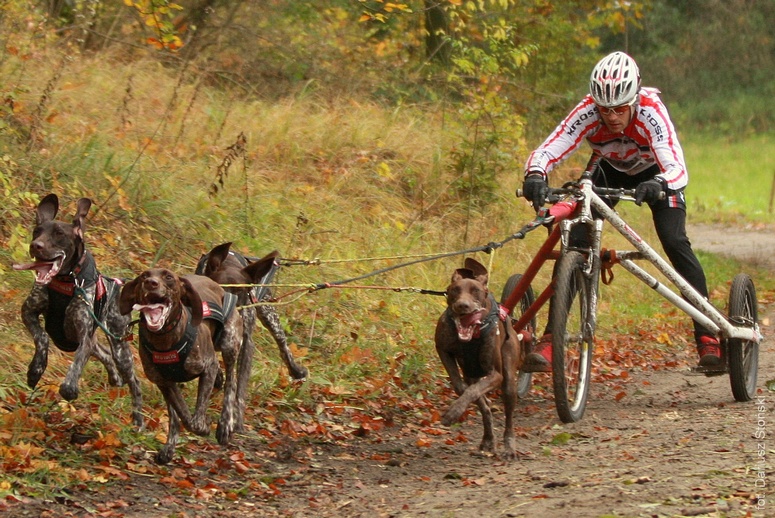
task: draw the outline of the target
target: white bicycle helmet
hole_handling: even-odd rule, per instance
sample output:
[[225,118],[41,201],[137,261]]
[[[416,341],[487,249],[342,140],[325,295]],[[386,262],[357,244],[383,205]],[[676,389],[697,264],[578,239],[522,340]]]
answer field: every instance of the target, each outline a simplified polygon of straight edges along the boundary
[[618,51],[608,55],[598,62],[591,73],[590,82],[590,93],[597,105],[607,108],[631,104],[635,101],[640,88],[641,80],[638,67],[633,58],[622,52]]

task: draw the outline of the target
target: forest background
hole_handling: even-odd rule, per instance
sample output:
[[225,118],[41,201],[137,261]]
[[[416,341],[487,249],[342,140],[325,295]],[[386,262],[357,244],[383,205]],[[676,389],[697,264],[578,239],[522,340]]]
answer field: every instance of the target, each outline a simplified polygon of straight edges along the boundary
[[[0,490],[14,495],[48,491],[78,474],[61,459],[52,460],[33,446],[50,445],[59,429],[115,429],[119,444],[154,447],[164,411],[153,388],[146,384],[151,436],[136,436],[122,426],[129,399],[105,390],[105,379],[97,367],[82,381],[82,399],[94,405],[51,407],[69,357],[55,354],[40,388],[32,394],[23,382],[33,346],[17,315],[32,278],[11,270],[11,263],[25,261],[37,201],[50,191],[62,198],[61,218],[68,219],[81,195],[94,199],[85,238],[104,273],[129,278],[155,263],[191,272],[200,254],[227,240],[250,257],[277,249],[296,265],[282,267],[275,280],[278,308],[295,352],[312,372],[305,384],[289,383],[266,331],[257,331],[259,347],[252,386],[255,428],[273,428],[294,420],[301,407],[311,408],[309,420],[320,416],[320,400],[377,401],[387,393],[414,402],[436,398],[446,382],[433,350],[432,332],[444,301],[411,289],[443,290],[461,255],[399,268],[335,288],[309,289],[405,262],[501,241],[533,218],[530,207],[514,197],[528,153],[587,91],[589,71],[598,59],[612,50],[625,50],[637,60],[646,85],[659,87],[683,141],[693,181],[688,189],[690,221],[772,223],[773,139],[775,80],[775,4],[769,0],[597,1],[502,0],[401,2],[345,0],[302,1],[161,0],[0,0],[0,183],[5,199],[0,211],[0,380],[7,480]],[[685,318],[624,277],[602,294],[600,335],[614,342],[618,334],[640,333],[668,346],[683,347],[689,334]],[[477,258],[492,271],[493,290],[526,266],[540,240],[533,236]],[[721,303],[737,264],[701,253],[711,288]],[[557,171],[555,186],[578,173],[587,158],[583,151]],[[56,427],[29,408],[37,403],[62,415]],[[772,291],[772,278],[750,266],[762,292]],[[643,235],[654,240],[648,225],[637,226],[636,208],[621,207]],[[655,307],[667,316],[654,320]]]

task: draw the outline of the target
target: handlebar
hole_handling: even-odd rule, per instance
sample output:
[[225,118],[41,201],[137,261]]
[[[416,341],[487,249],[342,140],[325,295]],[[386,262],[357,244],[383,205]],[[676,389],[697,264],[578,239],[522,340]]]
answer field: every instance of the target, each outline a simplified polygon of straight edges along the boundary
[[[614,188],[610,188],[593,186],[592,189],[594,193],[601,197],[629,201],[635,201],[635,189]],[[545,202],[553,204],[561,201],[564,197],[580,193],[580,189],[578,185],[574,183],[569,183],[560,188],[550,188]],[[524,197],[523,189],[517,189],[517,197]],[[664,191],[659,193],[659,199],[662,200],[666,198],[666,194]]]

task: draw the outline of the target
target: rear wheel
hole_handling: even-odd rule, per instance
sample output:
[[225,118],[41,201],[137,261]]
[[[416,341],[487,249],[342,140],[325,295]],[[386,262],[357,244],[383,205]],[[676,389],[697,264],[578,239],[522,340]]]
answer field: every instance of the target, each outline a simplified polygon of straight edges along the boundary
[[[511,317],[518,321],[535,300],[534,293],[531,286],[528,286],[527,290],[515,307]],[[519,399],[525,397],[529,391],[532,385],[532,374],[519,371],[517,378],[517,391]],[[502,291],[501,303],[505,302],[523,276],[520,274],[513,274],[507,281]],[[534,316],[527,324],[524,330],[529,332],[531,337],[534,337],[536,326],[536,320]],[[520,343],[523,350],[523,357],[526,349],[532,344],[524,341]],[[523,331],[521,330],[514,330],[517,332]]]
[[[727,341],[727,353],[731,386],[735,400],[741,402],[749,401],[754,397],[756,389],[758,365],[759,343],[730,337]],[[758,321],[758,312],[755,288],[751,278],[746,274],[739,274],[732,280],[729,299],[729,319],[735,326],[748,327],[754,327]]]
[[554,283],[555,289],[552,301],[551,323],[552,343],[552,367],[555,404],[560,419],[566,423],[575,422],[581,419],[584,413],[589,389],[594,341],[593,319],[591,318],[593,289],[592,283],[596,277],[590,277],[585,271],[586,257],[579,252],[569,251],[561,257],[557,265]]

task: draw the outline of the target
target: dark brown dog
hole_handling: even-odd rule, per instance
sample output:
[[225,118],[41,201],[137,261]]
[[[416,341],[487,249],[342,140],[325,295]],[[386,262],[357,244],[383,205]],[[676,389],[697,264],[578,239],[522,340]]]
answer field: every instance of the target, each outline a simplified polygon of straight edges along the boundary
[[[143,425],[141,388],[134,371],[134,361],[131,344],[126,338],[130,320],[119,312],[117,305],[120,281],[102,276],[84,242],[84,222],[92,203],[88,198],[79,198],[73,224],[55,220],[59,207],[58,196],[49,193],[39,204],[36,213],[36,224],[29,250],[34,262],[29,264],[13,265],[15,270],[33,270],[36,276],[33,288],[23,304],[21,312],[22,320],[35,342],[35,353],[28,369],[27,380],[29,387],[34,389],[47,368],[50,338],[61,351],[74,353],[73,361],[59,390],[60,395],[68,401],[76,399],[79,393],[78,384],[86,363],[92,355],[105,366],[111,384],[117,386],[125,383],[129,387],[133,403],[132,421],[139,430]],[[101,327],[105,332],[110,345],[109,349],[97,340],[96,327]],[[40,316],[45,320],[45,327],[41,326]]]
[[[119,304],[120,312],[127,315],[134,309],[141,313],[139,333],[141,361],[147,378],[158,386],[167,405],[169,420],[167,442],[156,456],[156,463],[163,464],[172,460],[179,433],[180,421],[192,433],[205,436],[210,432],[207,410],[212,392],[221,371],[216,351],[221,352],[225,369],[223,405],[216,433],[218,443],[225,446],[229,443],[237,422],[236,387],[236,367],[243,329],[242,317],[235,309],[237,297],[226,292],[216,283],[207,277],[195,275],[180,277],[170,270],[156,267],[144,272],[122,288]],[[199,378],[195,410],[192,417],[178,384]]]
[[264,287],[249,287],[247,285],[266,284],[277,265],[275,261],[280,252],[274,251],[252,262],[240,254],[230,250],[231,242],[217,246],[201,257],[195,273],[205,275],[221,285],[238,285],[224,288],[238,297],[238,304],[243,320],[243,334],[237,370],[237,403],[239,408],[236,431],[242,431],[247,389],[250,377],[255,346],[253,334],[257,317],[270,332],[276,342],[282,359],[293,379],[305,379],[309,371],[297,364],[290,349],[278,315],[273,306],[259,303],[271,298],[271,291]]
[[481,414],[485,433],[478,449],[494,453],[494,440],[492,415],[486,395],[492,390],[500,388],[504,405],[505,427],[503,436],[505,456],[512,460],[516,455],[516,444],[513,426],[513,416],[517,400],[516,378],[522,358],[521,348],[514,331],[505,322],[508,318],[488,289],[488,273],[485,267],[473,259],[465,259],[465,268],[455,270],[446,292],[448,307],[438,321],[435,334],[436,350],[449,376],[453,388],[459,396],[442,417],[442,424],[449,425],[457,421],[471,403],[476,402]]

